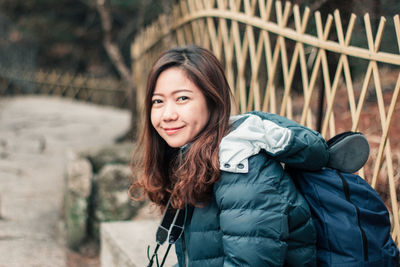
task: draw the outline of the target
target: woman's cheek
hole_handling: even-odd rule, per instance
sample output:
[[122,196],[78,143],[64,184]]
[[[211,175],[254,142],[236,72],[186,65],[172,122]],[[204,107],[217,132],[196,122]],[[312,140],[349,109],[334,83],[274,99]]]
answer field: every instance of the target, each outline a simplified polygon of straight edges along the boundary
[[153,110],[152,108],[150,116],[151,123],[154,128],[156,128],[157,122],[157,116],[158,118],[157,112],[154,108]]

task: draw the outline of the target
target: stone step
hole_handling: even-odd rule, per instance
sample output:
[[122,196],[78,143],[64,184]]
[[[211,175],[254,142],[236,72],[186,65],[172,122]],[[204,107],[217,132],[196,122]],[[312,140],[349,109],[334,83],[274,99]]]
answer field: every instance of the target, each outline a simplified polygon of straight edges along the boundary
[[[155,239],[155,235],[159,222],[158,220],[151,220],[147,219],[144,220],[109,222],[101,223],[100,229],[101,233],[101,250],[100,254],[101,264],[102,267],[146,267],[149,261],[147,258],[147,248],[150,244],[150,248],[149,252],[151,256],[156,245]],[[166,267],[170,267],[177,263],[175,249],[171,248],[164,266]],[[168,245],[166,244],[160,247],[158,254],[160,264]],[[153,266],[156,267],[156,263],[154,262]]]

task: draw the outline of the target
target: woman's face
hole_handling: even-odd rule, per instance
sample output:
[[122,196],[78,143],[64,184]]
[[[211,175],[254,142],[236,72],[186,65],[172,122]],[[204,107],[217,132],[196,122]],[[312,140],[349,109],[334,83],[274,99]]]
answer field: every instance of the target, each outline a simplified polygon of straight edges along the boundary
[[187,78],[184,71],[176,67],[172,67],[162,72],[157,79],[152,99],[151,116],[151,123],[158,133],[167,143],[171,147],[178,148],[192,141],[204,128],[209,120],[210,115],[208,110],[205,96],[197,86]]

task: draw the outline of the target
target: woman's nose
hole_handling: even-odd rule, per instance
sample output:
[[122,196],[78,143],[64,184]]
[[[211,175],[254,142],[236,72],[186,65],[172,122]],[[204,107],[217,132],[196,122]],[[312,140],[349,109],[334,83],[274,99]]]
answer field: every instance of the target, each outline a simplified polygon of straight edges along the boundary
[[162,115],[163,115],[162,119],[165,121],[177,120],[176,119],[178,118],[178,114],[176,109],[173,104],[167,103],[165,106],[164,110]]

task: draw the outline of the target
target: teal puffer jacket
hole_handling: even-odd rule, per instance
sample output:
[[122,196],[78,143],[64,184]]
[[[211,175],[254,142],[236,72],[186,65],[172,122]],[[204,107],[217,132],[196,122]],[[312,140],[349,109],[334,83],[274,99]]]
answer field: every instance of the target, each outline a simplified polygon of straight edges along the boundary
[[327,145],[321,135],[294,122],[277,115],[257,112],[232,117],[233,130],[222,140],[219,151],[221,178],[214,186],[214,194],[209,203],[204,208],[187,207],[184,234],[176,243],[176,251],[179,265],[188,267],[205,266],[315,266],[316,249],[315,247],[316,235],[307,203],[296,189],[290,177],[284,172],[280,162],[299,168],[312,169],[319,169],[327,163],[328,159]]

